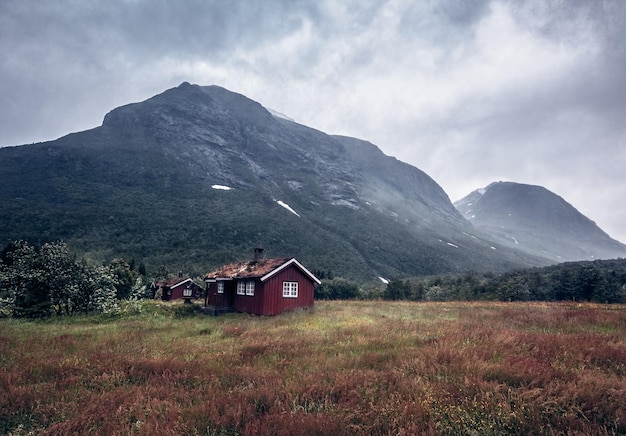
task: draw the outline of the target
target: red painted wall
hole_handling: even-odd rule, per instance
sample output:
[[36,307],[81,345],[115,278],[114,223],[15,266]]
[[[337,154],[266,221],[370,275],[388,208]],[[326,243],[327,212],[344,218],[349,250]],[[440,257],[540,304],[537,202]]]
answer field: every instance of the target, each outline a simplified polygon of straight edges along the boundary
[[171,288],[171,293],[170,300],[181,299],[183,298],[183,291],[186,287],[186,283],[178,286]]
[[[184,298],[183,293],[183,292],[186,288],[188,284],[189,283],[183,283],[170,289],[171,293],[170,294],[169,300],[182,299]],[[192,295],[195,295],[201,291],[201,288],[195,284],[192,284]]]
[[[236,295],[236,286],[237,280],[225,281],[225,294],[217,294],[217,283],[209,283],[207,299],[207,304],[220,307],[233,305],[236,311],[260,315],[277,315],[286,310],[311,307],[314,305],[314,283],[295,266],[292,265],[281,271],[266,281],[255,280],[255,291],[254,296]],[[282,293],[284,281],[293,281],[298,282],[298,298],[283,298]]]
[[232,281],[223,281],[224,285],[224,293],[217,293],[218,285],[216,282],[210,283],[207,292],[207,304],[217,307],[228,307],[232,306],[234,300],[234,296],[236,291],[236,282],[231,280]]
[[[234,302],[234,307],[238,312],[242,312],[259,315],[263,315],[262,310],[263,290],[264,284],[259,280],[255,280],[255,287],[254,296],[244,295],[238,295],[235,291]],[[244,282],[250,281],[246,279]]]
[[[265,296],[261,314],[268,315],[276,315],[286,310],[292,310],[298,308],[312,307],[314,303],[314,283],[296,267],[292,265],[273,276],[265,282],[264,290]],[[298,298],[284,298],[282,294],[284,281],[294,281],[298,282]]]

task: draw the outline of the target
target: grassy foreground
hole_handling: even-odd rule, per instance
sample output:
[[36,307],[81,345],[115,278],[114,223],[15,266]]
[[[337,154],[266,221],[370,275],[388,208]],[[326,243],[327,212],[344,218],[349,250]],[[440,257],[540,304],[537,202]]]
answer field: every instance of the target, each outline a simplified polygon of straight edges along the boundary
[[236,313],[216,318],[201,315],[180,317],[181,307],[144,303],[140,312],[114,319],[87,317],[34,322],[0,319],[0,434],[102,434],[189,435],[272,434],[625,434],[626,427],[626,306],[530,303],[316,302],[316,308],[275,317],[255,317]]

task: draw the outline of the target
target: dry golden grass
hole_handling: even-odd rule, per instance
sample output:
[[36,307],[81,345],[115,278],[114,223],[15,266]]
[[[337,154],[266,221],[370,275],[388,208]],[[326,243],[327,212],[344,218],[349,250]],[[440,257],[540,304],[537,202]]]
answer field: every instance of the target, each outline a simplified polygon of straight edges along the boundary
[[626,306],[531,303],[433,303],[333,301],[316,303],[315,309],[270,318],[233,314],[215,318],[202,316],[174,317],[172,309],[147,302],[140,313],[109,321],[91,317],[35,322],[4,320],[0,322],[0,432],[6,434],[170,434],[175,435],[284,434],[626,434]]

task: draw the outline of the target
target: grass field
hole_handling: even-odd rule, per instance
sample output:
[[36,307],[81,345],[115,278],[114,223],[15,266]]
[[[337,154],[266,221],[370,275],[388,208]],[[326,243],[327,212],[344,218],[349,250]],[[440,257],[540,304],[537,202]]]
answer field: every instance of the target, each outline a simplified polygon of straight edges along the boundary
[[216,318],[200,315],[184,315],[186,307],[145,302],[139,311],[113,319],[93,317],[62,318],[35,322],[0,319],[0,434],[141,434],[145,435],[316,434],[626,434],[626,306],[531,303],[431,303],[334,301],[317,303],[314,309],[273,317],[259,317],[233,313]]

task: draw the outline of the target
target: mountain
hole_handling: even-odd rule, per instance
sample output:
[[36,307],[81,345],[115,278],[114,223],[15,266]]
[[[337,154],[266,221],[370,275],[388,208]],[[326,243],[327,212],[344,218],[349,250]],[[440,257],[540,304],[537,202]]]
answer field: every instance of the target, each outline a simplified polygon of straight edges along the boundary
[[477,237],[471,224],[460,215],[440,186],[422,171],[385,154],[373,144],[353,138],[329,135],[273,114],[255,101],[217,86],[201,86],[185,83],[142,102],[125,105],[107,113],[100,127],[68,135],[53,141],[0,149],[0,244],[21,238],[36,244],[61,239],[86,258],[103,262],[118,256],[144,263],[150,274],[161,266],[198,275],[231,261],[249,258],[253,247],[263,247],[269,257],[295,256],[312,269],[363,281],[373,279],[476,270],[503,270],[518,266],[546,264],[544,260]]
[[477,189],[453,205],[477,228],[501,243],[533,255],[545,257],[556,262],[626,257],[626,245],[612,239],[592,221],[583,215],[561,197],[542,187],[538,186],[508,182],[495,182],[482,189]]

